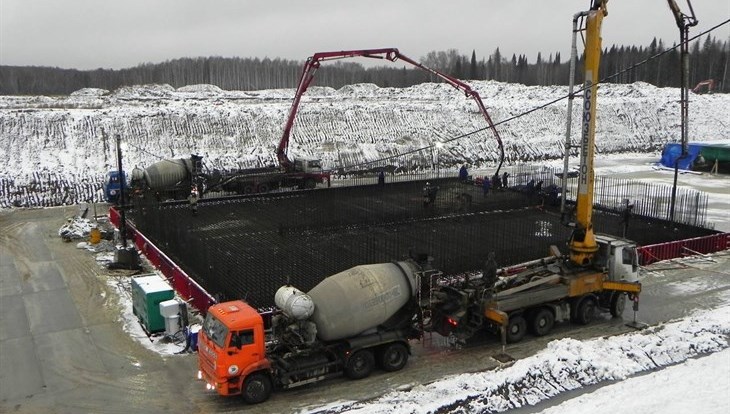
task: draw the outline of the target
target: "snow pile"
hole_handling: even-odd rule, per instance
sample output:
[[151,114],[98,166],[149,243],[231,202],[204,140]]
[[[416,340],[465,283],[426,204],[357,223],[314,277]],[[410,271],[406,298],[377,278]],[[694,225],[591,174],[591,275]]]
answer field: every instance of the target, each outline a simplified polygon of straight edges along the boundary
[[99,97],[108,94],[109,92],[108,90],[99,88],[84,88],[70,94],[70,96],[75,97],[86,97],[84,96],[93,97]]
[[96,223],[89,219],[80,216],[76,216],[70,219],[59,229],[58,233],[61,238],[66,241],[85,239],[88,239],[90,233],[93,228],[96,228]]
[[208,96],[217,96],[222,94],[223,90],[217,86],[208,84],[198,84],[194,85],[189,85],[181,87],[176,90],[179,92],[187,92],[195,94],[203,95]]
[[587,406],[591,408],[590,412],[598,414],[602,413],[613,414],[620,412],[635,413],[680,413],[725,414],[730,406],[730,376],[727,375],[730,358],[730,348],[699,359],[690,359],[686,363],[670,367],[651,374],[639,376],[601,388],[589,394],[579,396],[555,406],[543,410],[539,414],[585,414]]
[[508,368],[494,371],[456,375],[430,384],[417,386],[409,390],[394,391],[368,402],[340,402],[306,411],[313,413],[427,413],[500,412],[519,407],[533,405],[562,393],[604,381],[621,380],[638,373],[679,363],[696,356],[727,349],[730,332],[730,307],[726,306],[721,308],[696,314],[688,318],[650,328],[640,332],[619,336],[582,341],[567,338],[550,342],[546,349],[533,356],[518,361]]
[[120,99],[140,99],[158,98],[169,99],[174,97],[175,88],[167,84],[160,85],[154,84],[147,85],[125,86],[120,88],[113,92],[113,97]]
[[[211,85],[194,85],[175,89],[169,85],[126,86],[110,93],[103,90],[84,89],[66,97],[0,97],[0,207],[23,205],[32,193],[41,195],[34,203],[45,200],[64,204],[65,188],[75,197],[100,197],[98,190],[106,172],[116,166],[115,137],[123,137],[125,165],[146,167],[163,158],[187,157],[192,153],[201,154],[208,169],[229,169],[264,166],[276,162],[275,155],[295,90],[225,91]],[[319,157],[327,169],[370,162],[392,156],[395,166],[413,161],[397,155],[432,146],[436,141],[449,141],[439,158],[442,170],[467,161],[476,167],[493,168],[498,156],[497,143],[473,101],[447,84],[426,83],[406,88],[381,88],[371,84],[348,85],[338,90],[313,85],[304,96],[291,136],[290,157]],[[566,86],[529,86],[488,81],[475,81],[469,83],[481,96],[495,123],[511,120],[498,126],[504,144],[507,163],[541,162],[562,157],[568,101],[564,100],[520,118],[511,118],[568,94]],[[664,143],[679,139],[679,88],[657,88],[643,82],[630,85],[602,84],[598,99],[597,150],[602,154],[634,152],[659,154]],[[691,95],[689,134],[691,141],[713,141],[730,138],[730,125],[727,121],[728,94]],[[580,96],[573,107],[574,141],[580,132]],[[92,190],[76,186],[83,182],[96,184]],[[52,197],[50,186],[60,196]]]

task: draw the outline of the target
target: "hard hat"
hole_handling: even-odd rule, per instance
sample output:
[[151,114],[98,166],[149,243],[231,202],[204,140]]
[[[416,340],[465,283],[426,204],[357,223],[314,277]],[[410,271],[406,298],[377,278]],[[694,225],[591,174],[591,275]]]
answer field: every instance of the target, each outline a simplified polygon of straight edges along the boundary
[[426,185],[430,185],[430,182],[426,182]]

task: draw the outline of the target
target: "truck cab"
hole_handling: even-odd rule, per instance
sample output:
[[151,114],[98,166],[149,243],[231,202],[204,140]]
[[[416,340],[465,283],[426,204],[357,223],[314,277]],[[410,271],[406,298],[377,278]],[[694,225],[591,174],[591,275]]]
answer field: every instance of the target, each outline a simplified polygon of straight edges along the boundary
[[301,159],[296,159],[294,162],[294,169],[296,172],[311,173],[322,173],[321,160],[317,159],[311,159],[303,158]]
[[224,396],[243,394],[246,400],[253,403],[266,400],[271,393],[270,363],[266,357],[264,324],[261,315],[249,305],[242,301],[235,301],[214,305],[209,308],[202,328],[199,332],[198,343],[198,356],[199,368],[198,377],[206,382],[206,388]]
[[632,283],[638,281],[638,255],[635,243],[629,240],[605,234],[596,234],[596,241],[599,247],[598,251],[595,253],[594,262],[596,266],[605,270],[610,281],[620,281]]
[[117,203],[121,194],[121,188],[122,180],[125,180],[126,185],[126,175],[123,171],[121,174],[121,180],[120,178],[120,174],[118,170],[113,170],[108,172],[103,186],[105,200],[110,203]]

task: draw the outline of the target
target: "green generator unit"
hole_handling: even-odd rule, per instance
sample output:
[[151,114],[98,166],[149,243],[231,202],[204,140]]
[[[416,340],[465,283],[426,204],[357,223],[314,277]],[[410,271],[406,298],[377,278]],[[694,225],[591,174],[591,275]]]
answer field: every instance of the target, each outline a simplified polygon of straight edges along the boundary
[[168,283],[158,275],[150,275],[132,278],[132,290],[133,312],[138,318],[143,328],[148,334],[165,331],[165,321],[160,312],[159,306],[160,302],[166,301],[174,298],[174,291]]

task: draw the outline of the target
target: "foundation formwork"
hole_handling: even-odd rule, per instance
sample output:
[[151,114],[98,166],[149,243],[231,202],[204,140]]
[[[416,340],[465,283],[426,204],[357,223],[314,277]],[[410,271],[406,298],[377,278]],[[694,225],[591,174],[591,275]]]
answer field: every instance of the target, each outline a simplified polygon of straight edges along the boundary
[[[196,216],[185,202],[158,202],[150,198],[137,199],[128,216],[141,231],[209,292],[221,300],[240,298],[263,310],[273,305],[273,294],[281,285],[291,284],[306,292],[324,278],[357,265],[400,260],[414,253],[426,253],[434,257],[433,266],[449,274],[480,272],[487,253],[494,251],[500,267],[547,256],[549,245],[557,245],[564,253],[571,229],[562,224],[558,207],[548,195],[526,191],[521,187],[484,193],[481,187],[452,178],[429,180],[439,189],[433,203],[424,206],[423,189],[426,181],[415,181],[275,193],[200,200]],[[627,227],[622,213],[597,210],[593,213],[595,231],[627,237],[643,245],[713,234],[711,230],[671,223],[662,220],[636,216],[630,219]]]

